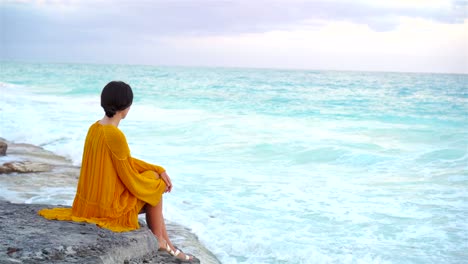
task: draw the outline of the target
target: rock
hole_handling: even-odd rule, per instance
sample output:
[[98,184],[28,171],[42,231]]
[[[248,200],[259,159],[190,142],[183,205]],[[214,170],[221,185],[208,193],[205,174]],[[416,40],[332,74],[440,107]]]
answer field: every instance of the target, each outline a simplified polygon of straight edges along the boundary
[[51,171],[52,167],[51,165],[42,163],[27,161],[16,161],[12,162],[7,162],[0,166],[0,173],[11,173],[15,172],[19,173],[40,172],[44,172]]
[[[34,199],[43,199],[37,203],[45,202],[42,190],[48,189],[61,190],[54,193],[48,194],[47,199],[59,200],[62,203],[67,200],[73,200],[74,194],[70,192],[67,196],[63,190],[71,187],[72,189],[76,186],[80,171],[80,167],[73,165],[71,161],[61,156],[55,154],[40,147],[28,144],[14,143],[3,140],[3,142],[7,142],[8,146],[8,155],[0,158],[0,183],[1,187],[0,198],[14,202],[22,203],[27,200],[34,203]],[[13,173],[18,175],[8,175]]]
[[115,233],[108,230],[100,228],[95,225],[82,223],[62,221],[54,221],[48,220],[38,215],[36,211],[50,206],[45,205],[15,204],[4,201],[0,201],[0,250],[0,263],[113,263],[177,263],[179,262],[167,253],[158,251],[158,241],[148,228],[143,223],[140,229],[130,232]]
[[8,146],[6,142],[0,141],[0,156],[5,156],[6,154],[6,153]]
[[29,144],[20,143],[16,143],[10,142],[0,137],[0,145],[2,142],[8,145],[8,156],[10,160],[25,160],[42,163],[49,164],[55,166],[70,166],[72,165],[70,160],[56,154],[41,147]]
[[28,144],[21,144],[9,142],[2,138],[0,138],[0,156],[5,156],[8,147],[8,156],[2,158],[4,163],[0,167],[0,173],[11,173],[15,172],[19,173],[42,172],[49,172],[55,167],[73,167],[70,161],[40,147]]

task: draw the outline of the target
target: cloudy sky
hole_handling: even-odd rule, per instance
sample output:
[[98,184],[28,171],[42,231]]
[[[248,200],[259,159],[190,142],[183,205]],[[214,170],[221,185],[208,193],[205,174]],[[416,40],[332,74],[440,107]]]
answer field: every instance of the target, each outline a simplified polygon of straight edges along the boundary
[[351,70],[468,73],[468,0],[242,0],[69,0],[41,1],[23,0],[0,0],[1,59],[19,61],[138,64],[166,65],[209,66]]

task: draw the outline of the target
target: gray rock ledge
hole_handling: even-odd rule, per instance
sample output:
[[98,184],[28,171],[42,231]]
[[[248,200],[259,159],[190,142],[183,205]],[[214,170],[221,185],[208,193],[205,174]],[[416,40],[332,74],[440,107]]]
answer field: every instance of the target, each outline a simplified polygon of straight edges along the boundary
[[143,223],[141,228],[131,232],[115,233],[106,229],[103,229],[91,224],[63,221],[54,221],[48,220],[38,215],[37,211],[46,207],[50,208],[53,206],[32,204],[15,204],[0,200],[0,263],[113,263],[179,263],[176,259],[164,252],[157,252],[158,244],[157,239]]

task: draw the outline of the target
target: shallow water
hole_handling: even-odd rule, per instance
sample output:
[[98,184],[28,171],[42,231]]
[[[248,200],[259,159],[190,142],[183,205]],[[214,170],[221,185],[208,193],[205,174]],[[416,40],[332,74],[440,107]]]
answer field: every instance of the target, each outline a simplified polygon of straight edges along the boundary
[[[307,71],[102,65],[1,63],[0,76],[0,136],[15,141],[36,144],[72,159],[76,166],[80,164],[83,143],[88,127],[104,115],[99,105],[99,93],[108,81],[116,79],[128,82],[134,88],[135,100],[129,115],[119,126],[127,137],[133,156],[164,166],[174,181],[174,191],[165,197],[165,217],[189,227],[212,252],[224,263],[464,263],[468,257],[468,225],[466,221],[468,214],[468,75],[460,75]],[[64,186],[56,191],[40,187],[32,201],[55,203],[64,200],[70,203],[74,196],[74,186]],[[13,199],[21,196],[2,184],[0,193]]]

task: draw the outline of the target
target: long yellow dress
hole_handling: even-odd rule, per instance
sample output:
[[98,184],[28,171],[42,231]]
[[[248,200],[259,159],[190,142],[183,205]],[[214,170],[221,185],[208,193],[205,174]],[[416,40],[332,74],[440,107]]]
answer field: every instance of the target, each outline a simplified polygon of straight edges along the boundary
[[72,208],[57,208],[40,210],[39,215],[52,220],[61,220],[93,223],[116,232],[130,231],[139,228],[138,219],[138,214],[146,203],[154,206],[159,203],[166,187],[164,181],[160,178],[156,178],[155,172],[160,174],[165,171],[163,167],[153,165],[131,157],[130,152],[125,136],[117,127],[110,125],[103,125],[96,121],[89,129],[85,143],[81,169],[76,194]]

